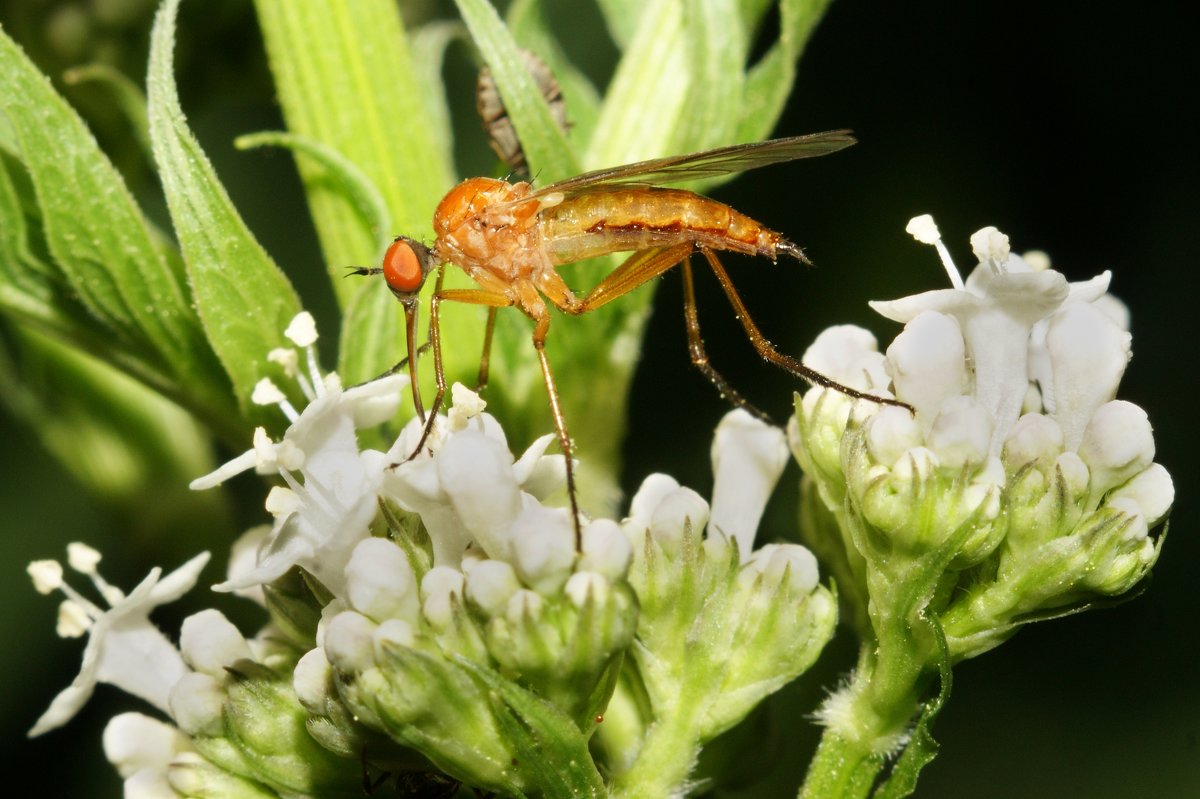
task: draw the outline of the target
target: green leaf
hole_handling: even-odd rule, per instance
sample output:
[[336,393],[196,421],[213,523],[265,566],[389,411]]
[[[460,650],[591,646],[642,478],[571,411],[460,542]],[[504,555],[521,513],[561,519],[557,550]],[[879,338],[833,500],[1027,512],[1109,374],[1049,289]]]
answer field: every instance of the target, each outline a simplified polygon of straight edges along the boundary
[[454,662],[488,688],[498,725],[517,754],[518,771],[545,796],[600,797],[608,795],[601,777],[588,751],[587,740],[570,718],[552,704],[488,669],[460,657]]
[[436,133],[435,140],[441,160],[448,165],[453,165],[453,130],[446,86],[442,76],[447,48],[456,39],[468,39],[465,27],[459,22],[436,21],[424,24],[412,34],[411,43],[413,69],[418,85],[424,88],[421,94],[428,126]]
[[743,71],[746,60],[747,39],[735,0],[689,0],[684,7],[684,36],[691,80],[685,103],[688,112],[679,119],[669,151],[688,152],[702,150],[733,143],[739,116],[733,109],[739,109],[743,92]]
[[[324,145],[343,156],[374,182],[388,207],[396,231],[419,238],[430,233],[432,210],[453,180],[451,167],[446,158],[449,131],[427,113],[427,93],[440,91],[441,86],[423,86],[423,73],[415,67],[396,4],[390,0],[360,0],[352,4],[333,0],[256,0],[255,4],[288,130]],[[335,292],[344,307],[363,286],[341,280],[344,265],[371,263],[381,255],[377,240],[339,184],[330,181],[325,166],[302,152],[298,164]]]
[[514,38],[521,47],[537,54],[553,73],[562,91],[569,127],[567,138],[574,151],[579,152],[590,139],[599,113],[600,95],[585,74],[573,64],[549,29],[545,14],[546,3],[542,0],[517,0],[509,8],[507,22]]
[[222,530],[225,519],[222,495],[218,492],[197,493],[186,489],[189,480],[214,468],[209,438],[191,416],[161,395],[113,367],[54,338],[16,325],[6,327],[4,339],[13,341],[11,352],[0,351],[0,402],[36,434],[46,449],[104,504],[129,518],[128,537],[148,537],[169,528],[180,540],[213,540]]
[[234,207],[197,140],[189,130],[180,107],[172,73],[175,22],[180,0],[166,0],[158,13],[152,34],[148,83],[150,134],[169,210],[189,274],[196,302],[207,336],[231,380],[244,415],[260,415],[249,400],[255,384],[267,374],[279,375],[277,368],[268,365],[266,357],[271,348],[291,346],[282,333],[301,305],[290,283],[250,233]]
[[755,141],[769,136],[783,110],[795,79],[797,61],[831,0],[783,0],[780,4],[780,38],[748,72],[737,139],[741,141]]
[[626,48],[638,29],[641,14],[647,7],[645,0],[598,0],[598,4],[603,14],[611,36],[622,50]]
[[[206,342],[196,312],[192,307],[183,272],[165,256],[127,189],[79,117],[6,35],[0,34],[0,108],[6,116],[35,195],[45,244],[55,273],[69,284],[74,297],[86,312],[71,318],[49,318],[55,328],[67,332],[102,331],[88,346],[135,375],[208,416],[216,424],[229,415],[228,386]],[[5,212],[6,219],[14,219],[11,204]],[[60,305],[59,313],[69,312],[67,305]]]
[[691,88],[687,44],[684,39],[684,12],[681,0],[650,0],[636,17],[638,22],[608,87],[584,161],[589,168],[625,164],[667,154],[679,119],[685,112],[684,102]]
[[148,129],[148,119],[145,95],[139,87],[122,72],[108,64],[99,62],[67,70],[63,76],[64,81],[71,85],[93,83],[106,89],[118,108],[127,119],[134,134],[146,157],[152,160],[152,153]]
[[321,165],[328,173],[331,180],[349,201],[376,237],[378,246],[382,248],[392,239],[388,232],[393,228],[389,210],[377,188],[369,178],[351,162],[331,147],[301,134],[267,131],[239,136],[235,141],[235,146],[240,149],[250,149],[261,146],[279,146],[303,153]]
[[491,4],[485,0],[455,0],[473,39],[491,70],[508,115],[517,133],[532,174],[537,175],[542,183],[554,182],[579,173],[581,169],[578,161],[568,145],[565,133],[555,121],[548,104],[521,59],[519,47]]
[[[428,59],[433,42],[427,40],[419,56],[426,61],[420,69],[408,43],[396,3],[391,0],[359,0],[353,4],[332,0],[255,0],[268,57],[289,131],[337,152],[371,180],[382,197],[395,229],[386,233],[429,238],[434,208],[454,179],[448,156],[452,135],[440,115],[428,113],[443,85],[428,83]],[[340,362],[356,364],[343,378],[347,384],[379,374],[403,357],[402,337],[391,337],[391,331],[402,329],[401,309],[380,281],[343,280],[344,266],[374,264],[382,255],[382,247],[340,182],[332,180],[327,168],[311,156],[300,153],[297,161],[334,291],[342,307],[355,317],[342,325]],[[373,300],[355,299],[361,291],[378,295]],[[446,326],[448,337],[456,327],[452,319]],[[389,340],[385,347],[376,346],[381,338]]]

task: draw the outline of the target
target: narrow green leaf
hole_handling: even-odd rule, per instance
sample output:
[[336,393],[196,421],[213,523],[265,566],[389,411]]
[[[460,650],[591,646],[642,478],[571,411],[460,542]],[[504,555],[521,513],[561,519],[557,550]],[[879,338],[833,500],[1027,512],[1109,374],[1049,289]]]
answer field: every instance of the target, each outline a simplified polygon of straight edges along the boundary
[[[415,67],[396,4],[393,0],[359,0],[351,4],[335,0],[256,0],[255,4],[288,130],[330,147],[352,163],[376,185],[388,208],[396,231],[419,238],[430,234],[433,208],[453,181],[453,171],[446,158],[449,133],[427,115],[426,92],[438,88],[422,86],[423,73]],[[381,255],[377,240],[348,197],[329,179],[325,166],[301,152],[298,163],[333,287],[343,307],[363,285],[341,280],[344,265],[370,263]]]
[[831,0],[783,0],[780,4],[780,38],[750,70],[747,77],[741,117],[737,138],[742,141],[760,140],[770,135],[784,108],[795,79],[797,61]]
[[571,61],[549,29],[545,14],[546,4],[544,0],[517,0],[509,8],[506,20],[514,38],[520,46],[537,54],[552,71],[562,91],[569,127],[567,138],[575,152],[581,152],[584,144],[590,140],[599,113],[600,95],[589,79]]
[[684,11],[684,31],[691,81],[685,104],[687,111],[679,120],[669,149],[673,152],[691,152],[734,143],[743,89],[743,71],[746,60],[747,38],[735,0],[686,0]]
[[148,120],[145,95],[141,89],[123,73],[108,64],[98,62],[68,70],[63,76],[65,82],[72,85],[93,83],[107,90],[118,108],[126,118],[147,159],[153,159],[148,129]]
[[624,50],[632,39],[639,26],[640,16],[647,7],[645,0],[598,0],[598,4],[604,16],[610,34],[619,47]]
[[331,147],[301,134],[268,131],[239,136],[235,141],[235,146],[240,149],[250,149],[261,146],[276,146],[288,148],[303,153],[321,165],[361,217],[376,238],[378,247],[383,248],[391,239],[392,223],[388,207],[374,183],[355,165]]
[[456,39],[468,39],[465,27],[460,22],[434,21],[422,26],[414,32],[411,38],[412,64],[417,84],[422,88],[421,97],[424,106],[425,124],[433,132],[434,144],[438,147],[440,158],[447,165],[453,165],[453,130],[446,86],[442,75],[447,48]]
[[685,31],[682,0],[650,0],[637,16],[638,25],[617,67],[606,93],[584,162],[588,168],[625,164],[667,154],[680,118],[685,112],[685,104],[692,82]]
[[290,346],[282,333],[301,305],[289,282],[246,228],[185,120],[178,101],[172,70],[175,22],[180,0],[166,0],[158,13],[152,34],[148,84],[150,133],[170,213],[190,277],[198,309],[213,348],[229,376],[244,415],[257,415],[249,399],[255,383],[268,374],[277,374],[276,367],[269,367],[265,357],[273,347]]
[[581,171],[578,161],[568,144],[565,133],[554,120],[550,109],[532,77],[523,64],[517,44],[491,4],[485,0],[455,0],[472,36],[490,68],[509,117],[518,135],[532,174],[538,175],[540,183],[549,183],[577,174]]
[[199,405],[216,409],[223,378],[206,344],[182,275],[160,251],[147,224],[120,178],[78,116],[6,36],[0,33],[0,107],[9,121],[40,208],[44,238],[55,266],[70,284],[80,303],[107,331],[107,340],[96,345],[122,351],[131,371],[142,376],[157,375],[156,387]]

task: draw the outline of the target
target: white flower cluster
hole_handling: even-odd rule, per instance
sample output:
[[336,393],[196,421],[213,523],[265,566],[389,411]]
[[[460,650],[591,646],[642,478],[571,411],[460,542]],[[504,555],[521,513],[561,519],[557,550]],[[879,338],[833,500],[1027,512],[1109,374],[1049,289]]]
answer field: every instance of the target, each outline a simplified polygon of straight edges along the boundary
[[[563,458],[544,454],[554,436],[544,436],[514,459],[500,426],[475,394],[455,384],[452,407],[415,455],[424,425],[411,419],[388,452],[359,448],[357,431],[395,417],[408,379],[402,374],[343,390],[337,375],[318,371],[312,317],[301,313],[286,334],[305,353],[306,373],[296,350],[271,352],[309,402],[298,412],[281,389],[265,380],[255,389],[255,402],[277,405],[291,424],[277,441],[258,428],[252,448],[191,485],[205,490],[249,469],[281,480],[265,500],[274,522],[251,530],[234,546],[227,579],[214,589],[241,594],[269,606],[274,623],[249,642],[215,609],[188,617],[177,649],[147,619],[152,608],[192,587],[208,555],[200,556],[160,582],[157,570],[127,598],[98,578],[93,557],[72,554],[71,564],[91,577],[113,608],[97,609],[61,582],[62,567],[50,561],[30,566],[40,590],[65,590],[64,626],[92,630],[83,672],[30,732],[37,735],[65,722],[83,704],[97,681],[116,683],[166,713],[173,725],[130,713],[112,720],[104,743],[133,797],[202,792],[219,783],[229,795],[256,795],[262,787],[306,794],[343,774],[344,761],[327,762],[320,753],[354,754],[365,746],[359,721],[483,786],[510,792],[536,786],[535,759],[497,725],[509,713],[541,725],[531,746],[578,746],[568,757],[587,756],[585,732],[600,723],[625,652],[642,629],[641,663],[660,678],[665,659],[690,656],[638,604],[656,605],[714,643],[704,651],[722,680],[703,676],[712,695],[737,694],[713,705],[689,736],[707,739],[744,716],[758,700],[809,665],[831,633],[836,613],[810,552],[797,545],[752,546],[759,519],[788,456],[783,434],[740,412],[731,413],[717,430],[712,453],[716,479],[713,506],[663,474],[648,478],[625,521],[582,520],[579,546],[569,511],[542,503],[566,484]],[[276,747],[289,730],[305,729],[325,748],[285,763],[230,749],[229,736],[245,747]],[[694,607],[670,601],[688,568],[730,598],[714,607],[705,592],[692,597]],[[501,693],[478,691],[481,674],[521,675]],[[284,596],[296,566],[317,582],[298,591],[309,599]],[[686,685],[651,685],[652,690],[687,694]],[[765,641],[762,628],[797,635]],[[662,719],[649,717],[639,721],[647,731]],[[646,601],[635,595],[635,585],[653,593]]]
[[963,587],[943,620],[953,655],[964,658],[992,646],[1020,613],[1069,604],[1091,594],[1120,594],[1142,578],[1158,554],[1148,532],[1166,516],[1174,496],[1170,476],[1154,459],[1154,440],[1144,411],[1114,396],[1131,353],[1127,311],[1108,292],[1109,272],[1082,283],[1070,283],[1038,252],[1021,258],[1010,251],[1007,237],[990,227],[970,238],[979,263],[964,283],[958,276],[930,218],[918,217],[908,229],[920,240],[937,246],[955,287],[871,305],[877,312],[906,326],[882,354],[869,331],[847,326],[826,330],[806,353],[805,363],[855,388],[902,400],[914,410],[855,401],[823,388],[804,395],[789,430],[792,446],[829,512],[837,519],[848,555],[843,566],[877,603],[904,557],[945,556],[937,571],[985,570]]

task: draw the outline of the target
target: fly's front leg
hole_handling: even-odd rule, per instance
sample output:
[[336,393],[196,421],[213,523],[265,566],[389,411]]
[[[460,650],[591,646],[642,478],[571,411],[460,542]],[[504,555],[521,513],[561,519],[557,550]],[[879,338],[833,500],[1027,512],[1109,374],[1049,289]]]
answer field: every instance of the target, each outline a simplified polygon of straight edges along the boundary
[[566,480],[575,537],[576,552],[582,552],[582,533],[574,473],[572,445],[553,376],[545,351],[545,343],[550,321],[549,314],[543,308],[543,315],[535,319],[533,342],[548,393],[556,431],[565,460]]
[[444,300],[468,304],[488,306],[492,309],[511,306],[513,302],[507,295],[478,289],[452,289],[440,290],[440,275],[438,289],[431,298],[430,323],[430,340],[433,350],[436,393],[420,439],[413,451],[404,461],[410,461],[418,455],[426,444],[435,424],[446,390],[440,329],[440,305]]
[[476,393],[481,393],[487,385],[489,374],[490,353],[492,346],[497,307],[490,307],[488,311],[483,348],[477,382],[475,389]]

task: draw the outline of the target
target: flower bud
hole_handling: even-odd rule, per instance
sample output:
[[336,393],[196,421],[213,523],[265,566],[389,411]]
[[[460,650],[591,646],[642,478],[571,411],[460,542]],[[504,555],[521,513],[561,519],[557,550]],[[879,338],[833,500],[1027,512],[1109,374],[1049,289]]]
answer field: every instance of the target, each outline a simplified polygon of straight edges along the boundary
[[681,487],[665,495],[654,510],[649,526],[652,537],[667,552],[677,552],[687,527],[698,538],[709,517],[709,505],[697,492],[689,488]]
[[170,694],[169,703],[172,717],[183,731],[193,736],[203,736],[214,737],[222,735],[224,706],[226,696],[222,683],[212,676],[198,672],[193,672],[186,675],[176,683]]
[[1050,462],[1063,450],[1063,433],[1053,418],[1037,413],[1027,413],[1019,418],[1010,431],[1003,445],[1003,457],[1006,468],[1013,473],[1028,463],[1037,461]]
[[351,674],[363,671],[374,665],[374,657],[372,639],[376,625],[362,614],[352,611],[344,611],[333,618],[325,628],[323,642],[326,655],[329,661],[339,672]]
[[513,541],[514,565],[516,572],[524,583],[539,592],[546,594],[557,592],[569,577],[575,558],[575,547],[574,532],[567,510],[559,508],[545,508],[539,504],[524,509],[515,520],[509,533]]
[[628,539],[617,523],[608,519],[597,519],[592,521],[582,530],[582,553],[576,568],[581,571],[589,571],[599,573],[612,580],[621,580],[626,576],[632,557],[632,549]]
[[418,599],[413,571],[402,549],[391,541],[383,538],[367,538],[356,545],[345,568],[348,601],[354,609],[377,622],[392,618],[415,620],[418,612]]
[[1105,404],[1098,409],[1084,431],[1078,453],[1090,469],[1092,480],[1091,489],[1093,496],[1100,496],[1145,469],[1152,463],[1155,450],[1152,430],[1145,412],[1133,403],[1117,400]]
[[873,461],[888,468],[893,467],[902,455],[911,449],[920,446],[924,443],[920,427],[909,411],[895,406],[885,406],[867,420],[864,426],[867,447]]
[[510,597],[522,587],[512,566],[505,561],[495,560],[483,560],[473,566],[466,579],[466,597],[489,617],[502,614]]
[[297,662],[293,672],[292,687],[299,702],[311,713],[324,715],[326,705],[335,695],[332,682],[333,670],[322,648],[314,648],[302,656]]
[[1113,491],[1109,496],[1109,505],[1117,498],[1129,499],[1138,506],[1148,525],[1152,527],[1164,518],[1173,503],[1174,495],[1173,481],[1165,468],[1160,464],[1154,463],[1147,468]]
[[463,574],[459,570],[444,566],[431,568],[421,580],[422,614],[429,623],[438,629],[444,628],[452,622],[455,608],[462,598],[464,582]]
[[242,659],[251,659],[252,655],[248,644],[236,627],[221,613],[214,609],[207,609],[190,616],[183,621],[181,632],[180,648],[185,662],[193,669],[219,679],[225,676],[225,668]]

